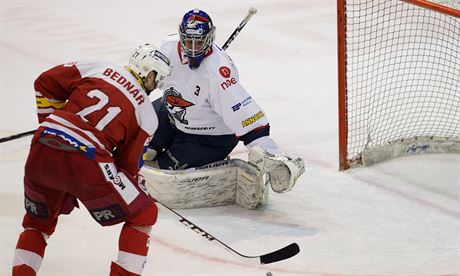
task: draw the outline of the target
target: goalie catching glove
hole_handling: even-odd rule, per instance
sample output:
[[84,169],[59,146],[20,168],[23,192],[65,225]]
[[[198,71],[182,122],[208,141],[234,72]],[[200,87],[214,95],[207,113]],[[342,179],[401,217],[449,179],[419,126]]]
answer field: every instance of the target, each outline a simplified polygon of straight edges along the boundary
[[305,166],[302,158],[293,158],[285,154],[273,154],[269,153],[259,146],[256,146],[250,149],[248,157],[248,161],[256,165],[260,169],[263,174],[267,173],[269,177],[269,180],[272,190],[278,193],[282,193],[290,191],[294,186],[297,180],[305,171]]

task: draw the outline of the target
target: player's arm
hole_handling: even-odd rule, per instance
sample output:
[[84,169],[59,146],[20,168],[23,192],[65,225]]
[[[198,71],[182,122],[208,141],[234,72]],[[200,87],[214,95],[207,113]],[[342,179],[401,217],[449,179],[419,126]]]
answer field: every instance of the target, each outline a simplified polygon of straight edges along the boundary
[[147,146],[151,139],[151,136],[143,130],[139,128],[138,130],[132,131],[128,135],[124,143],[116,149],[113,155],[114,160],[117,165],[125,170],[131,175],[136,176],[143,165],[143,155],[147,150]]
[[240,141],[243,141],[244,145],[250,150],[254,147],[258,146],[271,153],[272,154],[276,154],[279,152],[278,148],[276,144],[270,137],[270,126],[269,124],[256,128],[250,131],[239,138]]
[[[269,136],[269,125],[267,117],[265,113],[255,101],[239,83],[238,73],[235,67],[229,67],[228,72],[222,73],[217,78],[219,83],[229,83],[232,85],[219,85],[217,93],[211,93],[214,95],[213,106],[214,110],[222,116],[225,122],[245,144],[249,151],[249,162],[258,166],[262,173],[268,173],[270,177],[270,182],[273,190],[277,192],[285,192],[291,190],[299,176],[304,172],[304,164],[302,158],[294,158],[286,154],[280,153],[275,143]],[[223,76],[227,79],[218,79]]]
[[81,76],[74,63],[56,66],[44,72],[35,80],[34,85],[36,96],[37,112],[38,118],[40,123],[50,114],[55,110],[63,108],[73,89],[77,81],[81,79]]
[[235,66],[230,62],[217,69],[218,73],[214,75],[214,79],[215,83],[210,86],[215,89],[210,94],[210,102],[215,112],[222,116],[224,121],[244,144],[249,149],[255,146],[259,146],[274,154],[278,152],[278,148],[275,143],[270,137],[270,127],[269,122],[265,113],[253,98],[249,94],[244,87],[240,84],[238,72]]
[[136,112],[142,117],[138,119],[134,113],[130,116],[125,116],[125,119],[130,120],[124,122],[124,130],[126,133],[123,139],[123,143],[119,145],[113,155],[114,160],[118,166],[124,169],[133,176],[137,175],[144,162],[143,156],[147,150],[147,147],[151,140],[154,133],[158,126],[158,119],[149,101],[144,101],[140,107],[138,105],[139,111],[134,110],[131,112]]

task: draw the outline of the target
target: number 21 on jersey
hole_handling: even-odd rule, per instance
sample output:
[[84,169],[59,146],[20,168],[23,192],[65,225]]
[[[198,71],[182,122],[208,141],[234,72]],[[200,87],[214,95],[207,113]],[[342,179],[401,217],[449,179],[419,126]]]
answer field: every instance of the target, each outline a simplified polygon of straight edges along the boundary
[[[87,95],[89,97],[98,99],[98,102],[83,109],[76,114],[80,116],[83,120],[88,121],[85,117],[89,114],[104,109],[109,102],[109,98],[106,94],[99,90],[95,89],[88,92]],[[95,128],[99,130],[103,130],[121,111],[121,107],[115,106],[106,108],[106,115],[103,116],[96,125]]]

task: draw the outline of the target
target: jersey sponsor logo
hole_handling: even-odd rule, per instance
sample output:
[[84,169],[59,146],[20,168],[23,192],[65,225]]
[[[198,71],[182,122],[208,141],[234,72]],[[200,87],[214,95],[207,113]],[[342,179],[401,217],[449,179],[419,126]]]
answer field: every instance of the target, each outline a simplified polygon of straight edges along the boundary
[[124,173],[120,172],[119,172],[112,182],[114,187],[118,192],[126,203],[127,204],[131,204],[140,193],[139,192],[139,191],[131,181]]
[[240,103],[237,104],[233,106],[232,105],[233,112],[234,112],[240,109],[240,108],[242,104]]
[[221,66],[219,69],[219,73],[220,73],[222,77],[227,78],[229,78],[231,74],[231,70],[227,67],[225,66]]
[[235,105],[231,107],[233,111],[234,112],[240,109],[242,107],[240,106],[245,106],[251,103],[252,102],[252,98],[250,95],[249,97],[245,99],[239,103],[238,103]]
[[120,205],[116,204],[117,205],[112,205],[107,207],[89,210],[91,215],[95,220],[101,224],[106,224],[115,221],[120,220],[126,217],[126,213],[123,210]]
[[236,79],[232,77],[231,79],[228,79],[223,82],[220,84],[222,89],[225,90],[234,84],[238,83],[237,82]]
[[138,89],[135,84],[134,84],[129,81],[118,72],[111,68],[106,68],[104,72],[103,71],[103,75],[116,82],[120,85],[134,98],[136,102],[140,105],[145,102],[144,95],[141,90]]
[[264,117],[266,115],[261,111],[258,112],[252,116],[242,121],[241,120],[242,127],[246,127],[254,123]]
[[212,126],[210,127],[193,127],[185,126],[185,129],[194,130],[213,130],[217,127]]
[[114,180],[116,175],[117,175],[117,171],[115,165],[112,163],[104,163],[100,162],[99,165],[101,168],[106,180],[108,181],[112,181]]
[[49,217],[47,207],[48,206],[44,203],[35,201],[26,196],[25,195],[24,202],[24,206],[28,214],[34,217],[41,218],[47,218]]
[[219,72],[222,77],[226,78],[226,80],[220,84],[221,88],[224,90],[225,90],[234,84],[238,83],[234,77],[230,78],[231,76],[231,71],[228,67],[224,66],[222,66],[219,68]]
[[43,136],[52,135],[61,138],[71,146],[82,153],[87,157],[94,160],[96,148],[88,146],[84,144],[70,135],[62,131],[48,127],[41,132],[40,135],[39,141],[44,144],[53,148],[63,150],[70,151],[70,148],[66,147],[65,148],[63,144],[59,145],[55,140],[54,142],[47,139]]
[[125,190],[127,186],[124,184],[120,177],[121,176],[118,176],[113,179],[113,183],[121,189],[121,191]]
[[111,169],[110,168],[109,164],[105,164],[104,167],[106,174],[107,178],[110,180],[114,180],[114,175]]
[[164,92],[163,99],[166,104],[167,109],[175,119],[179,121],[180,123],[188,125],[188,120],[186,120],[186,108],[187,108],[194,105],[194,104],[182,98],[182,95],[176,90],[172,87],[171,87]]
[[139,192],[130,179],[122,172],[118,172],[116,168],[114,163],[104,163],[100,162],[99,165],[104,175],[106,180],[111,183],[115,189],[120,195],[127,204],[130,204],[139,194]]

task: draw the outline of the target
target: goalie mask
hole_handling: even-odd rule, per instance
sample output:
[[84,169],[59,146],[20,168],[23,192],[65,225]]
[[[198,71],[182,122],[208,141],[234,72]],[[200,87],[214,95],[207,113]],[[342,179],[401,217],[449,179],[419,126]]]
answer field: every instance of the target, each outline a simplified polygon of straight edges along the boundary
[[179,26],[180,44],[181,48],[188,60],[191,69],[198,68],[209,49],[213,44],[215,37],[215,27],[209,15],[205,12],[198,9],[194,9],[185,14]]
[[164,79],[169,75],[171,70],[170,66],[170,62],[168,58],[160,52],[158,48],[151,44],[147,44],[142,45],[138,46],[131,54],[129,58],[128,68],[142,84],[145,89],[144,83],[146,79],[148,74],[152,71],[156,71],[155,83],[157,87],[161,88],[161,85]]

